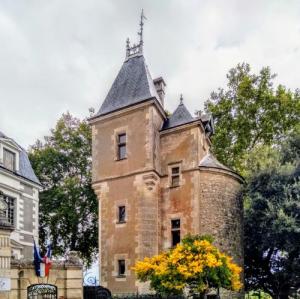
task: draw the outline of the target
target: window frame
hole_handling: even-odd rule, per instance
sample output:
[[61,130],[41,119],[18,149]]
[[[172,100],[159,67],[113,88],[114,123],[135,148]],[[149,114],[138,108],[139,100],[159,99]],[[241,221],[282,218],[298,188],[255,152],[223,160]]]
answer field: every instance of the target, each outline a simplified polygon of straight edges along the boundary
[[[171,219],[171,247],[176,247],[177,244],[180,244],[181,240],[181,219],[179,218],[175,218],[177,219]],[[178,241],[175,245],[174,242],[174,237],[175,233],[178,234],[179,232],[179,243]],[[173,223],[175,223],[175,221],[179,221],[179,226],[177,227],[173,227]]]
[[[115,160],[119,161],[122,160],[127,159],[127,133],[125,132],[118,132],[116,136],[116,142],[117,146],[116,151],[117,151],[116,155],[117,159]],[[125,152],[124,157],[121,157],[121,148],[125,147]],[[124,136],[125,136],[125,141],[121,141],[121,137]]]
[[[126,210],[126,205],[119,205],[117,209],[117,218],[118,216],[117,223],[119,224],[126,223],[127,219]],[[124,219],[121,219],[121,215],[120,211],[121,213],[121,208],[124,208]]]
[[[118,272],[118,277],[126,277],[126,259],[119,259],[117,260]],[[122,268],[121,262],[123,263],[124,261],[124,271],[121,271],[121,266]],[[124,273],[121,273],[122,272]]]
[[[170,186],[171,188],[175,188],[180,186],[181,173],[181,169],[180,165],[175,165],[170,167]],[[172,170],[177,169],[178,169],[178,172],[175,172]],[[178,180],[176,183],[175,180]]]
[[16,198],[13,197],[8,195],[4,194],[4,201],[6,202],[7,206],[7,208],[5,212],[5,216],[8,222],[14,227],[15,227],[16,223]]
[[15,202],[16,202],[15,198],[8,196],[6,196],[6,201],[8,206],[7,213],[7,218],[9,222],[12,226],[15,226],[15,215],[16,207]]
[[[3,147],[3,166],[7,169],[11,171],[15,172],[17,168],[17,162],[16,164],[17,158],[17,157],[16,153],[5,147]],[[6,153],[10,154],[11,156],[12,154],[13,160],[13,169],[9,168],[5,163],[6,159],[5,158]]]

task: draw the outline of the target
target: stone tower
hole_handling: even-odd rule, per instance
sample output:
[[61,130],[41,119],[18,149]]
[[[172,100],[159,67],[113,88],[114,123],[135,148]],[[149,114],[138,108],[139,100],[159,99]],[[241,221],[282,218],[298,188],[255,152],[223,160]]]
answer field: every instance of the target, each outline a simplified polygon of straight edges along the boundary
[[239,264],[243,265],[242,236],[242,203],[239,193],[242,180],[240,176],[217,161],[210,152],[211,143],[210,138],[214,131],[212,118],[208,115],[193,117],[184,105],[182,95],[179,105],[172,115],[168,117],[164,109],[165,83],[162,77],[152,80],[143,53],[143,14],[141,20],[140,42],[132,47],[127,40],[126,58],[98,113],[91,118],[93,151],[93,187],[99,199],[99,244],[101,285],[107,287],[115,294],[124,293],[147,292],[147,286],[137,282],[131,268],[137,260],[156,254],[177,244],[186,233],[197,234],[209,233],[214,236],[219,247],[232,255]]

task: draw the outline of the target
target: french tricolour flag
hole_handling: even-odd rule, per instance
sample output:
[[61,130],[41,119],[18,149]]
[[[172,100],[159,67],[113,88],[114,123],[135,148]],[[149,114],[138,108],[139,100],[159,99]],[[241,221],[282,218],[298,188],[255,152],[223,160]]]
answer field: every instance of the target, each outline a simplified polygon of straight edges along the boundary
[[34,262],[36,275],[39,277],[45,277],[49,275],[49,271],[51,266],[51,257],[52,253],[51,246],[52,245],[48,244],[47,249],[46,255],[42,258],[40,255],[39,249],[34,240]]

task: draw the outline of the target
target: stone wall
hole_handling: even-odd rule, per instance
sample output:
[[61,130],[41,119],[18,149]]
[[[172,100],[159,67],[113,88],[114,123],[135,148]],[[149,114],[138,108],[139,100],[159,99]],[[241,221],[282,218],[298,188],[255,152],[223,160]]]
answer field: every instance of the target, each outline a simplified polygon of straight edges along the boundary
[[[205,134],[202,124],[196,121],[165,131],[160,131],[162,120],[161,116],[153,105],[144,103],[100,118],[92,122],[93,140],[93,187],[99,201],[99,252],[101,257],[100,266],[101,285],[110,289],[113,294],[149,292],[149,285],[137,282],[131,267],[139,260],[147,256],[151,256],[171,247],[172,234],[171,229],[171,220],[180,219],[180,233],[182,239],[187,233],[200,234],[209,233],[216,237],[216,242],[219,247],[232,255],[239,264],[243,266],[242,237],[242,202],[239,196],[241,178],[229,170],[207,169],[199,168],[199,163],[209,151],[210,141]],[[118,133],[127,133],[127,158],[122,160],[116,160],[116,140]],[[172,167],[179,167],[180,177],[178,186],[171,186]],[[119,206],[126,206],[126,222],[118,223],[117,212]],[[118,260],[125,260],[125,275],[118,276]]]
[[[199,170],[198,166],[199,162],[206,153],[207,144],[207,140],[203,139],[204,130],[197,124],[190,124],[166,132],[162,132],[160,141],[161,153],[160,157],[162,168],[161,190],[162,220],[162,225],[163,245],[161,249],[167,249],[171,247],[171,219],[180,219],[180,226],[181,237],[187,234],[199,234]],[[178,166],[180,169],[180,177],[179,184],[176,188],[171,186],[171,168]],[[203,145],[205,144],[205,149]]]
[[0,291],[0,299],[8,299],[9,297],[9,292],[7,291],[11,274],[10,264],[11,262],[11,254],[10,239],[11,229],[7,228],[4,228],[1,224],[0,229],[0,276],[1,280]]
[[[209,234],[213,236],[215,240],[215,244],[223,251],[233,257],[234,261],[242,267],[244,266],[243,253],[243,202],[240,195],[241,187],[241,178],[233,173],[219,169],[209,168],[200,168],[200,192],[199,201],[200,205],[199,214],[199,234]],[[223,292],[222,298],[226,299],[237,298],[243,298],[243,293],[237,294]]]
[[[158,155],[157,149],[158,143],[157,128],[161,125],[162,120],[157,111],[154,107],[148,104],[139,106],[132,111],[126,111],[119,115],[114,116],[107,119],[101,119],[92,125],[92,133],[93,139],[92,148],[93,170],[92,168],[93,182],[96,183],[111,178],[115,178],[147,170],[154,169],[155,165],[154,156],[154,152]],[[118,160],[117,153],[117,140],[118,134],[126,133],[127,155],[127,159]]]
[[72,261],[68,261],[59,263],[55,262],[51,267],[49,277],[42,278],[36,276],[32,261],[20,261],[22,260],[13,261],[11,267],[11,290],[8,297],[2,297],[9,299],[27,299],[27,289],[30,285],[37,284],[51,284],[57,286],[58,293],[57,299],[83,299],[83,294],[82,267],[80,263]]
[[31,185],[23,183],[21,178],[17,176],[10,176],[0,172],[0,189],[4,194],[4,195],[14,199],[14,229],[11,234],[11,238],[14,242],[13,246],[13,255],[17,258],[30,258],[32,255],[32,235],[37,241],[38,237],[38,188],[33,184]]
[[[154,106],[147,103],[126,111],[96,122],[92,127],[93,137],[93,187],[99,200],[99,241],[101,285],[110,289],[114,294],[123,293],[134,293],[144,287],[137,283],[134,273],[131,269],[137,259],[158,253],[159,244],[161,244],[160,217],[160,180],[157,173],[160,167],[160,153],[159,130],[162,124],[162,118]],[[126,133],[127,153],[127,158],[119,161],[116,154],[117,147],[116,140],[119,133]],[[118,206],[126,206],[126,222],[118,223]],[[118,276],[118,260],[125,260],[126,267],[125,276]]]

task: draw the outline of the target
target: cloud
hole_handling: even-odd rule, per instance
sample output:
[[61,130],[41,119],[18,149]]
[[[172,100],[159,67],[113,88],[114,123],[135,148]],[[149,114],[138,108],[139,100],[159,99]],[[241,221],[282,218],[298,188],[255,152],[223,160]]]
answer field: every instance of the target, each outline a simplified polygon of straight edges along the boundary
[[172,111],[178,103],[180,93],[184,94],[185,101],[191,112],[197,109],[202,109],[204,101],[209,97],[210,92],[226,84],[226,73],[230,68],[243,61],[249,62],[255,72],[267,65],[278,75],[276,83],[281,83],[292,89],[298,87],[300,52],[300,2],[296,0],[286,1],[246,1],[230,0],[226,1],[172,0],[159,1],[133,0],[129,1],[113,0],[81,0],[25,1],[0,1],[0,104],[0,129],[24,146],[28,146],[49,132],[60,115],[67,110],[79,117],[88,116],[88,108],[92,106],[98,110],[124,59],[126,37],[137,40],[138,21],[140,10],[144,8],[147,19],[145,26],[145,51],[146,59],[153,77],[162,75],[167,83],[167,109]]

